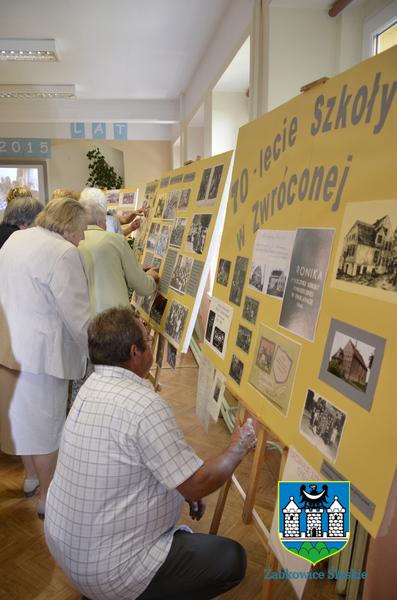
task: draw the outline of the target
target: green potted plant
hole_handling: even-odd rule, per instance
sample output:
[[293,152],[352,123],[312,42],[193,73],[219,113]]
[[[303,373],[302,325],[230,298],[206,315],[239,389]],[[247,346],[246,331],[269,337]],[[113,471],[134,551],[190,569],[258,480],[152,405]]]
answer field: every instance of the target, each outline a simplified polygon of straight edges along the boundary
[[96,187],[103,189],[118,189],[123,188],[124,184],[123,178],[117,174],[114,168],[110,165],[108,163],[98,148],[88,151],[86,155],[89,160],[89,164],[88,168],[89,172],[89,177],[87,181],[87,186]]

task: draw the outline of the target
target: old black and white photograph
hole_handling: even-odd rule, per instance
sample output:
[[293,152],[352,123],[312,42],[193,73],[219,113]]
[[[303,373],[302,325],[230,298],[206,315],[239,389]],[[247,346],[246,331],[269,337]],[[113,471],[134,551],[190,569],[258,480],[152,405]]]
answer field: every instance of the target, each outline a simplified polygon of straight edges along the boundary
[[256,322],[259,306],[259,302],[250,296],[246,296],[244,301],[243,312],[242,314],[243,318],[250,322],[250,323],[255,324]]
[[156,298],[155,298],[150,311],[150,318],[158,325],[160,325],[162,317],[164,313],[167,303],[167,299],[163,296],[161,294],[157,294]]
[[217,283],[226,287],[228,284],[230,272],[231,265],[231,261],[224,259],[220,258],[219,260],[217,273],[216,278]]
[[332,318],[324,352],[320,373],[320,378],[346,396],[367,410],[370,410],[379,374],[385,346],[385,339],[371,333]]
[[195,214],[193,218],[187,237],[186,246],[186,252],[193,252],[199,254],[203,254],[208,231],[210,224],[212,216],[211,214]]
[[236,383],[240,384],[243,372],[244,365],[242,361],[235,355],[233,353],[229,373],[229,374],[236,382]]
[[329,458],[332,462],[336,461],[337,456],[346,420],[346,414],[332,404],[326,399],[312,390],[308,389],[300,424],[300,433],[323,454]]
[[242,325],[239,325],[236,341],[236,345],[246,353],[248,354],[250,349],[252,335],[252,331]]
[[191,190],[191,188],[187,188],[182,190],[180,198],[178,205],[178,210],[186,210],[188,207]]
[[221,383],[218,381],[216,381],[213,394],[212,397],[215,402],[218,402],[219,400],[221,387]]
[[215,348],[221,353],[223,353],[225,338],[225,332],[216,326],[214,328],[213,339],[212,343]]
[[233,308],[227,304],[214,297],[212,297],[210,304],[205,333],[205,341],[211,348],[214,352],[224,359],[226,352],[229,333],[233,315]]
[[175,221],[174,226],[172,230],[170,239],[169,244],[174,247],[179,248],[181,247],[183,237],[185,230],[187,219],[185,218],[176,218]]
[[285,230],[260,229],[256,232],[255,241],[252,257],[252,263],[249,281],[249,287],[258,291],[277,298],[283,298],[287,278],[289,270],[291,252],[295,236],[295,231]]
[[174,369],[176,368],[177,350],[174,346],[168,342],[167,347],[167,362],[170,367]]
[[168,220],[174,220],[177,209],[178,202],[179,196],[179,190],[175,190],[170,192],[167,200],[163,214],[163,219]]
[[155,208],[154,218],[161,218],[163,214],[164,209],[167,197],[167,195],[165,194],[161,194],[163,195],[160,195],[157,201],[156,210]]
[[359,202],[349,203],[346,207],[343,219],[341,234],[337,251],[337,261],[334,286],[349,292],[359,294],[386,301],[397,303],[397,200],[381,201],[372,202]]
[[141,306],[142,310],[146,313],[149,314],[150,312],[151,305],[154,300],[156,293],[154,293],[154,294],[146,296],[144,296],[142,301]]
[[211,168],[206,168],[203,172],[198,195],[197,200],[197,202],[201,202],[205,200],[207,195],[207,189],[208,187],[211,174]]
[[148,250],[155,250],[157,243],[158,237],[160,230],[160,223],[152,223],[150,227],[149,233],[146,246]]
[[151,267],[155,269],[159,272],[161,267],[162,261],[163,260],[159,257],[154,257],[152,263]]
[[185,291],[186,286],[189,279],[193,263],[194,258],[181,255],[178,255],[170,283],[170,287],[176,291],[183,294]]
[[267,294],[275,297],[282,298],[284,293],[287,277],[286,272],[280,269],[273,269],[270,274],[266,291]]
[[210,310],[208,316],[206,329],[205,336],[208,342],[210,342],[212,337],[213,329],[215,318],[215,312],[212,310]]
[[213,382],[209,399],[208,400],[207,409],[210,415],[215,422],[218,420],[221,407],[224,398],[225,382],[225,377],[220,371],[216,371]]
[[222,176],[223,169],[223,165],[218,165],[213,168],[212,174],[209,185],[208,197],[207,198],[209,202],[215,202],[217,197],[220,183]]
[[249,287],[256,289],[258,291],[263,292],[264,280],[265,270],[265,266],[260,264],[255,264],[253,261],[249,281]]
[[245,282],[248,265],[248,258],[239,256],[237,256],[231,286],[229,298],[230,302],[240,306],[242,297],[243,290]]
[[180,343],[186,320],[188,313],[188,308],[187,308],[175,300],[173,300],[168,314],[166,319],[165,328],[165,332],[172,340],[178,344]]
[[170,233],[170,226],[166,225],[162,225],[161,228],[160,233],[158,237],[156,246],[155,250],[155,254],[160,257],[164,257],[168,246],[168,242]]

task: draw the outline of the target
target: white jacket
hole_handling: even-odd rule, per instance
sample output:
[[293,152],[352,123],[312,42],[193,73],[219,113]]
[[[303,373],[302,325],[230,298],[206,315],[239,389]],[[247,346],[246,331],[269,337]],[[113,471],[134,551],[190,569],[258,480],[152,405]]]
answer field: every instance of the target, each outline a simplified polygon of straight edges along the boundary
[[76,247],[60,235],[39,227],[14,232],[0,250],[0,364],[12,369],[25,371],[36,374],[43,373],[64,379],[80,379],[84,374],[87,355],[87,329],[90,318],[88,288],[79,253]]

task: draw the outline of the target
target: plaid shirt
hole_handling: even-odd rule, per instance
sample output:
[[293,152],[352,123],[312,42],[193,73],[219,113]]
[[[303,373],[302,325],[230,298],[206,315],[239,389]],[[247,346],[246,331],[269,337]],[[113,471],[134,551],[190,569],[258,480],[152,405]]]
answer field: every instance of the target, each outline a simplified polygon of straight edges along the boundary
[[56,471],[47,496],[45,527],[47,543],[54,557],[68,576],[86,596],[97,599],[133,599],[143,592],[167,557],[184,499],[175,488],[188,479],[203,463],[186,442],[167,403],[153,391],[150,384],[131,372],[122,368],[98,365],[78,394],[65,425],[61,443]]

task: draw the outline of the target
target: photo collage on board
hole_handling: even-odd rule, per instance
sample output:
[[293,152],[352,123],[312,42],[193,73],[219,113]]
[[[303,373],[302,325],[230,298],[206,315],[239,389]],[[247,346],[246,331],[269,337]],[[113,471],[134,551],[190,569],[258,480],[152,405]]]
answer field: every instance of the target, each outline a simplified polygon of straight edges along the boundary
[[[146,267],[158,268],[160,275],[160,281],[157,293],[146,298],[133,297],[133,302],[165,336],[174,347],[178,347],[183,340],[190,313],[198,294],[211,240],[211,233],[215,225],[220,198],[222,175],[226,175],[227,170],[224,163],[205,168],[198,163],[182,173],[174,173],[161,179],[152,207],[150,222],[147,227],[141,263]],[[222,344],[219,338],[218,345]]]
[[[227,370],[231,379],[240,387],[243,376],[268,401],[286,417],[293,393],[294,380],[299,364],[301,345],[287,336],[289,331],[306,341],[314,342],[335,234],[335,229],[319,228],[299,228],[294,230],[257,230],[251,257],[237,255],[234,263],[227,257],[219,256],[215,278],[216,284],[227,289],[229,304],[225,304],[213,297],[206,324],[205,341],[217,355],[225,357],[225,342],[235,344]],[[370,410],[379,373],[385,344],[384,339],[350,325],[332,319],[325,348],[319,378],[364,408]],[[348,415],[331,401],[308,387],[299,424],[299,432],[331,462],[336,461]],[[335,275],[335,287],[340,281],[345,286],[360,285],[376,289],[374,270],[353,265],[351,246],[362,224],[354,221],[359,212],[348,209]],[[377,231],[388,232],[382,242],[383,254],[374,248],[372,254],[380,266],[378,271],[383,282],[377,289],[387,290],[386,294],[393,295],[394,277],[391,269],[392,241],[396,229],[392,224],[392,216],[397,223],[396,207],[388,205],[375,212],[368,209],[368,221],[373,229],[371,239],[376,240]],[[280,313],[278,325],[283,333],[257,321],[260,304],[266,296],[279,303]],[[241,312],[235,339],[227,342],[232,321]],[[376,214],[388,211],[387,216],[376,219]],[[369,224],[365,229],[368,236]]]

